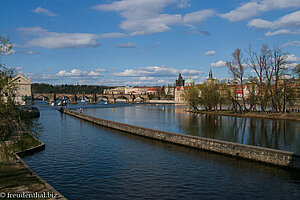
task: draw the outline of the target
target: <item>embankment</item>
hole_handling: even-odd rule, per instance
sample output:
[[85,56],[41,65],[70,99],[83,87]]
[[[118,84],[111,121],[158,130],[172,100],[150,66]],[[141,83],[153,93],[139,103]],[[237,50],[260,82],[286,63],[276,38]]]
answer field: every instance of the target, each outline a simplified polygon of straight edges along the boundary
[[66,109],[63,109],[62,112],[78,118],[84,120],[106,127],[111,128],[146,137],[168,142],[196,148],[210,151],[243,158],[266,163],[289,168],[300,169],[300,155],[295,154],[291,152],[277,150],[260,147],[253,146],[230,142],[224,141],[181,134],[158,130],[142,127],[121,123],[103,119],[87,115]]
[[249,118],[262,118],[266,119],[283,120],[289,120],[296,121],[300,122],[300,114],[298,113],[289,114],[279,113],[262,113],[256,112],[238,113],[230,111],[206,111],[198,110],[200,111],[192,110],[187,110],[185,111],[199,114],[201,114],[215,115],[224,116],[240,117]]
[[[29,197],[29,195],[35,195],[34,198],[41,199],[56,199],[65,200],[66,198],[36,173],[20,158],[34,153],[45,149],[45,144],[30,134],[25,133],[20,142],[17,146],[12,147],[12,149],[19,152],[13,153],[15,158],[16,159],[10,159],[10,161],[1,167],[0,172],[0,183],[1,197],[9,199],[10,198],[16,198],[21,199]],[[24,195],[26,192],[27,197],[23,196],[18,197],[18,195]],[[19,147],[20,144],[26,145],[23,147]],[[16,196],[9,196],[9,194],[14,195]]]

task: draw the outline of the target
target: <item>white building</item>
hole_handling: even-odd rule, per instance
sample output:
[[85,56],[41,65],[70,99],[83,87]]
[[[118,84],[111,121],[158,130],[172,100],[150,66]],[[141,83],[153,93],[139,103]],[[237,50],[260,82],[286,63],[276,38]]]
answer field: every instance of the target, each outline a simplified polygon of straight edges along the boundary
[[32,98],[31,87],[31,77],[28,77],[28,79],[20,73],[18,73],[15,77],[14,76],[12,80],[17,86],[17,90],[15,98],[15,101],[20,105],[29,105],[32,103],[31,96]]

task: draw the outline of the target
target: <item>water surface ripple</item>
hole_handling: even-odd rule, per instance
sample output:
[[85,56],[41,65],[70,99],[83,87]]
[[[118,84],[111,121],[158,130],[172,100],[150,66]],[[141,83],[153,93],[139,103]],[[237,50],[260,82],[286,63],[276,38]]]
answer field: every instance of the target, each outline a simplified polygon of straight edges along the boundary
[[25,162],[29,165],[43,178],[69,199],[91,200],[102,199],[206,199],[300,199],[300,176],[299,172],[282,169],[254,162],[234,158],[145,138],[97,126],[60,113],[48,106],[39,106],[41,113],[39,121],[44,127],[44,131],[41,135],[41,140],[46,143],[46,150],[24,158]]

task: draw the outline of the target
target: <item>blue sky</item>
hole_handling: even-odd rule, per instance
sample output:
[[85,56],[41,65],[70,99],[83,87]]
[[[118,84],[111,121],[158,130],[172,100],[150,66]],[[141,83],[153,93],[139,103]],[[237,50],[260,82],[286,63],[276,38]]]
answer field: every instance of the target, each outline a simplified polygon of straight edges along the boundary
[[14,44],[14,54],[7,56],[1,56],[1,62],[7,66],[14,67],[26,75],[32,77],[32,82],[41,82],[53,84],[85,84],[108,85],[164,85],[174,82],[180,72],[184,77],[193,76],[196,84],[204,81],[208,76],[208,72],[212,67],[214,77],[221,79],[229,76],[228,71],[224,66],[225,62],[231,60],[231,54],[236,48],[247,49],[250,43],[254,50],[259,50],[263,44],[268,44],[270,48],[278,47],[289,54],[288,61],[292,63],[300,63],[300,0],[247,0],[243,1],[233,0],[122,0],[28,0],[24,1],[14,0],[0,0],[0,36],[9,37]]

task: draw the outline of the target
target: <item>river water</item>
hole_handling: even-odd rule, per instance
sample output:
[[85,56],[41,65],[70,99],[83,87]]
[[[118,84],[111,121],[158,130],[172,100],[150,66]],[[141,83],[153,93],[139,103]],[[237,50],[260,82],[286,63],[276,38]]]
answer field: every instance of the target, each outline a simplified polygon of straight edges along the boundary
[[[44,132],[41,133],[40,140],[46,144],[46,150],[27,157],[23,160],[44,179],[69,199],[219,199],[300,199],[300,173],[267,165],[176,145],[137,136],[97,126],[58,112],[55,107],[51,107],[47,105],[38,105],[41,115],[38,121],[44,126]],[[220,134],[213,130],[229,126],[232,120],[239,124],[242,119],[235,119],[200,117],[196,115],[182,113],[182,108],[176,108],[172,105],[156,106],[143,106],[139,107],[114,105],[108,108],[109,105],[87,106],[79,105],[85,114],[89,114],[108,119],[159,129],[203,136],[202,131],[214,131],[207,136],[219,135],[217,139],[232,138],[228,133]],[[269,135],[262,136],[273,140],[277,140],[274,135],[284,135],[277,138],[293,136],[282,142],[275,142],[278,146],[299,151],[299,136],[294,131],[299,131],[299,124],[295,123],[290,124],[285,122],[285,133],[280,132]],[[244,139],[242,140],[240,134],[240,128],[236,127],[239,132],[235,135],[243,143],[251,140],[250,133],[244,130]],[[272,121],[256,122],[255,126],[259,128],[260,123],[266,123],[266,131],[273,130]],[[251,126],[248,121],[244,122],[247,129]]]

